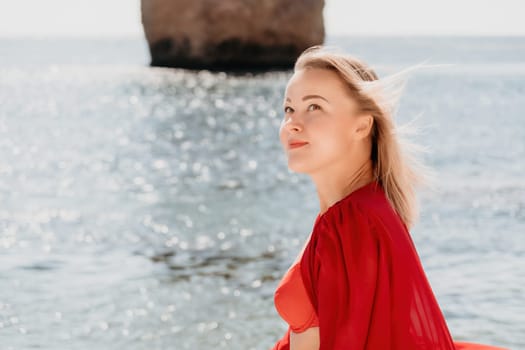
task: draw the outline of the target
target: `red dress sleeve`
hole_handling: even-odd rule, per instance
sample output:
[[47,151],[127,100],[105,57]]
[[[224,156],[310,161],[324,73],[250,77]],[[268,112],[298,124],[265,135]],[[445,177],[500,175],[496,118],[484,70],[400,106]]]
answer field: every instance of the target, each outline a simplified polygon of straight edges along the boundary
[[[354,212],[351,218],[340,217],[338,222],[328,222],[322,219],[319,224],[316,249],[312,251],[315,269],[311,279],[315,284],[315,296],[320,326],[320,350],[359,349],[388,349],[390,335],[388,323],[390,318],[389,309],[385,304],[390,297],[389,284],[388,267],[385,263],[385,253],[381,248],[377,239],[372,233],[366,219]],[[377,328],[385,331],[379,339],[369,338],[369,328]],[[373,308],[382,310],[374,318]],[[346,214],[339,211],[339,215]]]

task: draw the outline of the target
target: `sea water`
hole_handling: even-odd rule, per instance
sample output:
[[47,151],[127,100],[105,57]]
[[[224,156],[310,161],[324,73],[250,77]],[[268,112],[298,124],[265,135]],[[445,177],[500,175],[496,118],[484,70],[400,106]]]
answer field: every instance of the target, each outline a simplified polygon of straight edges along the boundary
[[[283,92],[291,71],[243,75],[148,67],[149,58],[144,39],[0,39],[0,349],[269,349],[287,328],[273,306],[274,289],[308,237],[318,208],[314,187],[306,176],[289,173],[277,136],[282,114]],[[329,38],[327,42],[370,62],[382,76],[419,63],[442,66],[417,70],[410,76],[396,119],[400,125],[414,120],[421,131],[413,140],[428,149],[421,157],[434,172],[434,188],[420,190],[421,218],[411,232],[432,286],[455,339],[525,349],[525,38]]]

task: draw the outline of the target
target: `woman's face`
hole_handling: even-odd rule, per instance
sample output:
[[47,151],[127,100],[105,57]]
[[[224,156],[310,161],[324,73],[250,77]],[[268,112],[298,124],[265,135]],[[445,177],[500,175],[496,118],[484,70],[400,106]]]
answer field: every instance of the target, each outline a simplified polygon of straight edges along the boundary
[[[310,68],[296,71],[287,85],[284,98],[284,117],[280,129],[280,140],[288,158],[288,166],[291,170],[312,175],[320,171],[343,168],[349,164],[355,156],[355,152],[363,152],[362,141],[367,135],[372,122],[370,115],[365,119],[358,115],[358,105],[351,97],[344,83],[335,72],[325,69]],[[363,127],[367,127],[366,136],[363,131]]]

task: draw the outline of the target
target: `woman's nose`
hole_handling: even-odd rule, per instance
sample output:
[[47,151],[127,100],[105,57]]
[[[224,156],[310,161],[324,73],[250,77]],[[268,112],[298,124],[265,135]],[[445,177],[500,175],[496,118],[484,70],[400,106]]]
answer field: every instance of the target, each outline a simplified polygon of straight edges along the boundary
[[299,132],[303,130],[303,127],[301,123],[296,116],[290,116],[285,122],[285,127],[287,131],[292,132]]

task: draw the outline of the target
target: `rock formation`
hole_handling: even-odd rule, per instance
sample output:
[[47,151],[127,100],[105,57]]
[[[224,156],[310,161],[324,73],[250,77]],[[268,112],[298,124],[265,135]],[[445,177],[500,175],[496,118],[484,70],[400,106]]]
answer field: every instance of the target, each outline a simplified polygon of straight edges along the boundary
[[323,43],[324,37],[323,9],[325,0],[141,0],[142,21],[151,56],[151,65],[200,69],[250,70],[291,67],[299,54],[307,47]]

